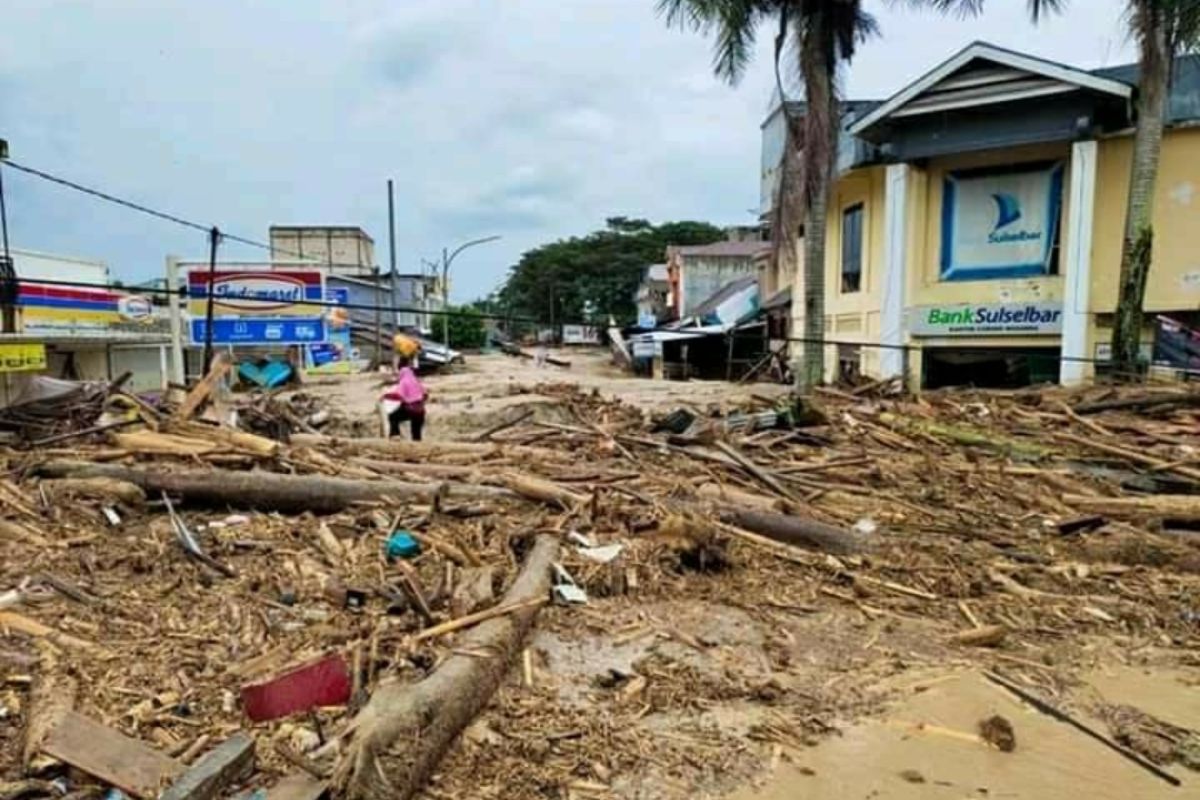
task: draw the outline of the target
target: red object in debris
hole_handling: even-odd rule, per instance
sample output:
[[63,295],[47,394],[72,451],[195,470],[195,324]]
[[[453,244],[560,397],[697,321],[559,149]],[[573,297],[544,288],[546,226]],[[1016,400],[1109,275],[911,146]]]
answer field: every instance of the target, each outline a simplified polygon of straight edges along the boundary
[[351,680],[346,662],[339,653],[294,668],[267,680],[243,686],[241,690],[242,705],[249,718],[256,722],[272,720],[320,706],[345,705],[351,697]]

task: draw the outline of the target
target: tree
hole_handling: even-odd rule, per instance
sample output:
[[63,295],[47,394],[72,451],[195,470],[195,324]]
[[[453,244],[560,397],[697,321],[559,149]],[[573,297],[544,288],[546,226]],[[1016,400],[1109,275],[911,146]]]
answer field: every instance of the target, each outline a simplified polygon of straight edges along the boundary
[[[780,61],[789,44],[798,57],[796,65],[805,89],[805,110],[802,123],[803,141],[799,170],[784,169],[780,183],[780,199],[795,189],[783,180],[796,181],[804,225],[803,315],[804,323],[801,367],[796,374],[801,389],[821,383],[824,371],[824,286],[826,217],[840,123],[837,83],[838,65],[851,60],[858,44],[876,31],[875,19],[862,8],[862,0],[659,0],[658,7],[669,23],[716,34],[714,73],[732,83],[739,81],[750,62],[758,26],[771,20],[776,24],[775,65],[781,103],[784,99],[779,74]],[[779,248],[797,228],[785,213],[781,222],[787,227],[773,235],[773,258],[779,258]],[[795,147],[797,137],[789,135],[789,147]]]
[[1119,374],[1133,374],[1138,370],[1145,293],[1152,255],[1153,238],[1152,217],[1169,94],[1175,57],[1197,49],[1200,44],[1200,0],[1129,0],[1126,12],[1128,25],[1139,50],[1139,71],[1136,110],[1137,114],[1121,258],[1119,292],[1112,338],[1113,365]]
[[634,296],[647,266],[664,261],[666,246],[706,244],[722,240],[725,236],[720,229],[707,223],[687,221],[671,222],[656,226],[645,220],[611,216],[605,229],[582,236],[548,243],[524,253],[509,275],[496,300],[506,315],[536,319],[548,324],[582,321],[589,310],[602,320],[611,315],[620,323],[632,322],[636,315]]
[[[447,326],[451,346],[458,349],[477,349],[485,346],[487,341],[483,312],[477,308],[470,306],[453,306],[448,308],[450,314]],[[434,339],[446,345],[442,335],[443,325],[435,326]]]

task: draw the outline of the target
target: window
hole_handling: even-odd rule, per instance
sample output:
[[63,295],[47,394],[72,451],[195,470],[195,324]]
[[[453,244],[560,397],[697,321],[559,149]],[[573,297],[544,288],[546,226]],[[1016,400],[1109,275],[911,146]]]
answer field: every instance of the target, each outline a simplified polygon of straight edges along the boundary
[[860,203],[844,209],[842,216],[841,279],[841,292],[846,293],[855,293],[861,291],[862,279],[863,249],[863,220],[864,206]]

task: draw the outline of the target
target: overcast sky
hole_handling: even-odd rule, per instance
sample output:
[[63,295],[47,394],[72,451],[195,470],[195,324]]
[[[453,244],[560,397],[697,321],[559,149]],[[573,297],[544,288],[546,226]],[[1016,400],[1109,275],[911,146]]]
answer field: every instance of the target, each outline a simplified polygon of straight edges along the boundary
[[[504,239],[461,255],[453,270],[456,300],[476,298],[495,288],[523,251],[540,243],[593,230],[613,215],[735,224],[753,222],[758,193],[759,126],[771,96],[770,30],[762,31],[759,57],[740,86],[731,89],[711,74],[711,39],[665,27],[652,0],[388,0],[7,0],[0,15],[0,138],[9,139],[12,159],[247,237],[265,240],[269,224],[361,225],[376,239],[378,260],[387,266],[386,178],[397,181],[397,264],[403,272],[466,239],[499,233]],[[1130,61],[1132,52],[1120,26],[1121,0],[1075,0],[1073,13],[1034,29],[1027,23],[1024,0],[993,0],[982,19],[964,21],[898,9],[878,0],[866,4],[879,16],[884,36],[865,45],[845,77],[849,97],[884,98],[975,38],[1090,68]],[[122,210],[5,169],[12,246],[105,259],[117,277],[134,281],[161,275],[165,254],[205,255],[204,235]],[[228,247],[222,255],[258,258],[257,251]]]

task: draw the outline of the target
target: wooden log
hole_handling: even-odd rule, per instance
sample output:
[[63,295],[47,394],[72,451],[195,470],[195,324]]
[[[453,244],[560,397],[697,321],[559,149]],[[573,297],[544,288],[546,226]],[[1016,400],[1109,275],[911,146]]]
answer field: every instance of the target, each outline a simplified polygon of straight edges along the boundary
[[327,782],[316,778],[303,771],[289,773],[281,779],[267,791],[267,800],[320,800],[327,796],[329,787]]
[[164,433],[147,430],[113,433],[114,443],[119,447],[132,453],[190,456],[205,455],[220,449],[221,445],[213,440],[176,434]]
[[253,769],[255,760],[255,740],[246,734],[239,732],[215,748],[206,753],[168,788],[160,795],[159,800],[210,800],[220,794],[225,787],[246,778]]
[[508,473],[503,476],[502,483],[514,492],[528,499],[540,502],[559,505],[567,510],[586,501],[588,496],[573,491],[551,481],[529,475],[514,473]]
[[865,535],[821,522],[792,515],[787,515],[754,509],[733,507],[723,511],[721,517],[725,522],[761,535],[781,543],[829,553],[842,554],[858,553],[869,549],[869,541]]
[[699,497],[719,503],[737,505],[762,511],[777,512],[782,511],[783,500],[749,492],[727,485],[715,483],[705,483],[696,490]]
[[438,478],[448,478],[471,479],[477,477],[480,473],[479,467],[469,465],[430,464],[426,463],[390,461],[363,457],[350,457],[349,462],[381,474],[406,474],[427,475]]
[[351,454],[382,453],[396,456],[403,459],[420,461],[450,455],[469,455],[483,457],[491,455],[517,457],[544,461],[559,462],[568,460],[569,455],[551,449],[501,443],[486,443],[451,441],[432,441],[414,442],[406,440],[374,437],[352,438],[339,438],[316,434],[293,434],[290,441],[293,445],[320,449],[326,451],[333,450]]
[[988,625],[957,633],[952,637],[952,641],[958,644],[966,646],[991,647],[999,645],[1007,637],[1008,629],[1005,625]]
[[1200,469],[1195,468],[1164,461],[1141,451],[1105,443],[1092,438],[1081,437],[1070,434],[1060,433],[1056,438],[1076,444],[1086,448],[1116,456],[1129,461],[1146,465],[1159,470],[1168,471],[1196,480],[1200,480]]
[[41,485],[46,489],[48,498],[62,500],[71,497],[99,500],[110,503],[120,502],[130,506],[141,506],[146,500],[145,492],[137,485],[128,482],[107,478],[98,477],[94,478],[65,479],[44,481]]
[[790,490],[783,486],[775,476],[746,457],[724,442],[716,441],[715,446],[752,476],[774,491],[786,500],[794,502],[798,502],[797,498],[792,494]]
[[331,513],[345,509],[355,503],[391,498],[420,502],[431,502],[436,493],[444,487],[447,499],[476,500],[515,496],[509,490],[499,487],[464,484],[443,484],[356,480],[312,475],[300,476],[253,471],[241,472],[223,470],[166,472],[155,470],[144,470],[117,465],[64,461],[49,461],[36,468],[39,475],[53,478],[108,477],[136,484],[149,494],[158,495],[164,492],[182,499],[185,504],[222,508],[233,507],[267,511]]
[[78,690],[78,683],[74,677],[57,668],[57,656],[53,649],[45,645],[40,645],[41,663],[32,685],[26,715],[23,749],[23,766],[28,771],[36,756],[40,753],[43,744],[64,716],[74,708]]
[[[455,653],[450,654],[429,677],[415,684],[387,683],[381,686],[347,728],[333,780],[338,795],[353,800],[407,800],[423,786],[454,739],[488,703],[523,644],[538,609],[531,605],[479,624],[463,636]],[[502,607],[546,599],[550,586],[550,568],[559,550],[555,537],[539,536],[515,581],[503,598]],[[463,654],[471,650],[489,654],[486,659]]]
[[85,650],[93,650],[98,649],[96,644],[61,632],[23,615],[9,611],[0,611],[0,630],[12,629],[37,638],[41,638],[57,645]]
[[1189,393],[1165,393],[1133,396],[1081,403],[1073,407],[1074,412],[1078,414],[1089,414],[1113,410],[1136,410],[1148,408],[1185,407],[1193,407],[1200,406],[1200,393],[1191,392]]
[[188,420],[209,397],[218,384],[232,368],[232,361],[227,354],[221,353],[214,358],[207,374],[190,390],[174,416],[177,420]]
[[1089,513],[1121,518],[1156,517],[1185,521],[1200,521],[1200,495],[1154,495],[1112,498],[1066,494],[1061,498],[1065,504]]
[[262,457],[272,457],[279,452],[281,445],[278,441],[249,432],[218,425],[210,425],[195,422],[175,426],[174,430],[178,433],[190,437],[212,440],[226,445],[230,448],[250,453]]

